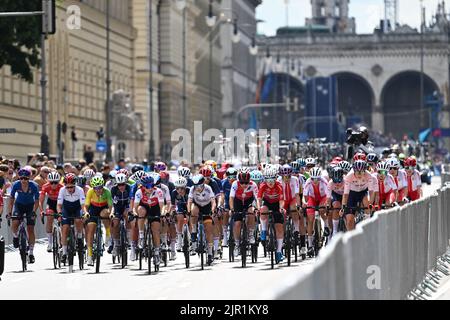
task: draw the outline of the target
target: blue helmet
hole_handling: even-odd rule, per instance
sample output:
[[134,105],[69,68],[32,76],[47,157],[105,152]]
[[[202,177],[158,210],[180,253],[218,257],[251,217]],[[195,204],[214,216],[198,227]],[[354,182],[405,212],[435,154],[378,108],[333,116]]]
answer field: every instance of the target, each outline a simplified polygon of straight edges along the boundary
[[258,170],[252,170],[250,174],[251,180],[255,182],[256,183],[262,182],[264,179],[263,174]]
[[306,162],[304,158],[300,158],[295,161],[299,164],[300,169],[301,168],[306,166]]
[[146,175],[141,178],[141,184],[146,188],[153,188],[155,184],[154,181],[153,177],[148,175]]

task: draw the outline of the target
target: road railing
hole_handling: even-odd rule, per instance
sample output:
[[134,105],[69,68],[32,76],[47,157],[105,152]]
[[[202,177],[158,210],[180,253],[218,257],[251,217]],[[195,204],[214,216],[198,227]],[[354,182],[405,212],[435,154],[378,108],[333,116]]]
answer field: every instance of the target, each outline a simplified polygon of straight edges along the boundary
[[449,245],[450,233],[450,185],[435,192],[432,196],[408,204],[403,207],[377,212],[373,218],[362,222],[353,231],[337,235],[320,253],[317,261],[314,266],[308,273],[292,275],[265,297],[271,299],[359,299],[375,300],[386,299],[406,299],[412,290],[428,276],[430,270],[438,271],[444,268],[440,262],[440,256],[444,255]]

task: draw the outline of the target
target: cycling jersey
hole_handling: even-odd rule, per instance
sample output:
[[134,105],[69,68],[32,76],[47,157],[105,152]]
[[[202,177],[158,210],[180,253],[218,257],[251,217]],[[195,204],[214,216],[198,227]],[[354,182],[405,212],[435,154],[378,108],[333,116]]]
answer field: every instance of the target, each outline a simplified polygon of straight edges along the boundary
[[282,177],[278,177],[278,182],[282,185],[283,189],[283,197],[285,201],[290,202],[296,199],[296,194],[299,194],[300,189],[300,185],[299,180],[296,176],[291,176],[289,182],[290,183],[285,183]]
[[193,200],[194,203],[199,206],[205,206],[209,204],[214,198],[215,200],[215,195],[211,187],[210,186],[205,184],[203,189],[201,192],[195,190],[195,187],[191,187],[188,198]]
[[22,190],[22,186],[21,181],[17,181],[12,184],[11,193],[11,197],[15,199],[15,204],[19,204],[23,205],[32,204],[39,199],[39,189],[38,185],[34,182],[32,181],[28,181],[28,190],[26,191]]
[[407,186],[408,198],[413,201],[416,200],[420,198],[420,188],[422,184],[421,179],[420,173],[418,170],[414,170],[412,176],[408,176],[407,179]]
[[62,187],[65,187],[61,184],[58,184],[54,190],[49,182],[43,185],[41,189],[41,195],[43,196],[48,195],[48,199],[54,201],[56,201],[58,198],[59,192]]
[[312,179],[311,178],[306,181],[303,192],[303,195],[318,200],[328,196],[329,194],[328,188],[328,184],[324,179],[320,179],[318,185],[315,185]]
[[221,181],[222,187],[220,192],[224,194],[225,208],[228,209],[229,209],[229,200],[231,189],[232,184],[230,180],[226,178]]
[[337,184],[335,183],[331,180],[328,184],[328,196],[330,196],[332,192],[337,193],[335,194],[343,195],[344,193],[344,183],[339,183]]
[[3,204],[3,193],[1,189],[0,190],[0,206],[3,206],[4,202]]
[[111,192],[105,187],[103,187],[103,192],[100,197],[96,194],[93,188],[89,189],[86,195],[86,198],[85,203],[86,207],[92,206],[97,207],[110,207],[113,205],[112,201]]
[[166,185],[161,183],[157,186],[163,193],[164,200],[164,204],[170,204],[171,202],[171,194],[169,189]]
[[129,207],[131,187],[128,185],[126,185],[124,190],[122,193],[117,185],[113,187],[112,186],[111,193],[112,201],[115,207],[117,206],[124,207]]
[[[383,181],[380,179],[378,179],[379,190],[379,194],[382,195],[383,194],[384,195],[396,190],[397,190],[397,186],[394,180],[394,178],[391,174],[387,174],[384,179],[384,181]],[[373,174],[374,178],[376,178],[376,174]]]
[[218,187],[219,191],[219,194],[222,190],[222,183],[221,183],[222,181],[217,177],[213,177],[213,179],[216,183]]
[[59,192],[57,202],[58,205],[69,206],[73,205],[78,203],[81,207],[85,202],[85,195],[83,189],[80,187],[76,186],[74,191],[73,193],[69,193],[69,191],[65,188],[67,187],[62,187]]
[[277,203],[283,200],[284,200],[283,193],[283,189],[281,185],[278,181],[275,181],[275,184],[271,187],[265,182],[262,183],[258,191],[258,199],[262,199],[266,202],[273,204],[273,203]]
[[257,193],[258,189],[255,183],[252,181],[246,186],[245,187],[241,185],[239,181],[234,181],[231,187],[230,196],[231,197],[244,201],[257,197]]
[[344,194],[349,194],[350,191],[361,192],[367,189],[370,191],[378,192],[379,191],[377,178],[373,177],[367,170],[359,179],[355,174],[352,169],[344,178]]
[[175,186],[173,182],[169,181],[165,182],[161,182],[161,184],[163,184],[168,187],[169,191],[169,194],[173,193],[172,192],[175,188]]
[[399,190],[403,189],[407,187],[407,177],[406,173],[403,169],[399,169],[401,170],[398,170],[398,174],[397,177],[393,177],[398,189]]
[[135,203],[137,203],[140,205],[146,205],[150,207],[152,207],[165,204],[164,203],[164,195],[162,190],[158,188],[154,187],[155,188],[150,189],[150,192],[146,192],[145,193],[144,188],[141,188],[136,192],[135,197]]
[[215,196],[218,197],[216,196],[220,195],[221,190],[217,182],[213,179],[212,179],[208,182],[210,183],[204,183],[209,186],[210,186],[213,191]]
[[186,188],[185,195],[183,196],[182,197],[176,189],[172,191],[171,196],[171,204],[176,207],[176,212],[180,213],[187,212],[187,206],[188,198],[190,190],[189,188]]

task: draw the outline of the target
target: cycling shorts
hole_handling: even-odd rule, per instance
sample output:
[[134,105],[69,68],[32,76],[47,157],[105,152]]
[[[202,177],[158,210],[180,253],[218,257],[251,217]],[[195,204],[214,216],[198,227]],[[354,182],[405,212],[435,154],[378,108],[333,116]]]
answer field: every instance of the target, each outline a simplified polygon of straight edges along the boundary
[[[316,199],[309,197],[308,199],[307,206],[315,207],[316,206],[326,206],[327,200],[326,196],[316,200]],[[315,215],[315,209],[308,208],[306,211],[307,213],[307,215]]]
[[368,197],[368,188],[364,190],[359,192],[352,191],[350,190],[348,197],[347,209],[346,209],[344,213],[345,215],[350,214],[354,214],[354,209],[350,209],[357,207],[361,204],[362,204],[363,200],[367,195]]
[[212,205],[213,204],[209,203],[205,206],[202,206],[198,205],[194,200],[194,205],[198,207],[199,211],[199,218],[202,217],[203,219],[203,221],[212,219],[211,214]]
[[280,211],[280,207],[279,202],[273,203],[266,202],[264,199],[262,205],[267,207],[269,210],[273,212],[274,223],[277,224],[275,223],[283,224],[284,222],[284,217],[282,213]]
[[98,207],[91,205],[88,210],[90,217],[87,222],[88,223],[97,223],[99,217],[101,212],[106,209],[107,211],[109,207],[108,206],[104,206]]
[[141,203],[138,205],[146,209],[146,216],[153,222],[160,222],[161,220],[161,215],[160,206],[159,204],[150,207],[148,204]]
[[342,203],[342,201],[343,195],[337,193],[333,191],[332,192],[332,203],[334,202],[338,202]]
[[36,221],[36,216],[31,213],[33,213],[34,203],[29,204],[25,204],[15,203],[14,205],[14,209],[12,215],[12,220],[19,220],[23,218],[25,214],[25,216],[27,220],[27,225],[30,226],[34,226]]

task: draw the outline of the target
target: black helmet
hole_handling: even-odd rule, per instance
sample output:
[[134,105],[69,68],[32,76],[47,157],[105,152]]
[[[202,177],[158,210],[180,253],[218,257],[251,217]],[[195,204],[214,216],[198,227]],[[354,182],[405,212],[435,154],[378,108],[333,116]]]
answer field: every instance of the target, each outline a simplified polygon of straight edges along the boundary
[[144,170],[143,166],[141,165],[134,165],[131,170],[133,174],[138,171],[143,170]]
[[339,183],[343,182],[344,172],[342,168],[338,166],[335,166],[331,171],[331,172],[330,176],[334,183]]

